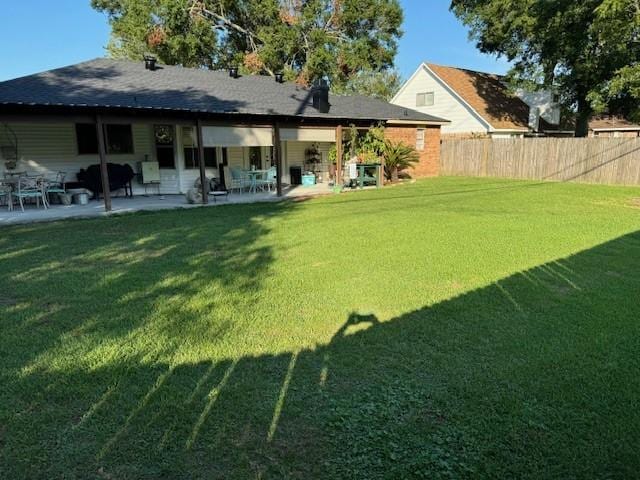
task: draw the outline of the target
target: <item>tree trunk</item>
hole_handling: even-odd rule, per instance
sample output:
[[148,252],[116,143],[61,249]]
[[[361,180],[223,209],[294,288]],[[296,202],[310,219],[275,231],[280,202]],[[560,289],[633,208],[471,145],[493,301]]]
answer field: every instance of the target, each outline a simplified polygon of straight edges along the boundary
[[575,137],[587,137],[589,130],[589,120],[592,113],[591,107],[585,96],[581,96],[578,100],[578,106],[576,118]]
[[399,179],[399,172],[398,168],[394,166],[394,167],[391,168],[391,181],[394,183],[398,181]]

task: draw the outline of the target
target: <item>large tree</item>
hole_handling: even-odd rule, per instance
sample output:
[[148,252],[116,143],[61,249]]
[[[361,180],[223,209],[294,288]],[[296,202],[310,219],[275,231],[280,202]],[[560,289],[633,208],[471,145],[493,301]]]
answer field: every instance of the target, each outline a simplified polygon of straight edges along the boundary
[[402,10],[397,0],[92,0],[92,6],[108,15],[112,30],[112,38],[108,47],[110,53],[117,57],[140,58],[143,53],[154,53],[164,63],[217,68],[239,66],[247,73],[272,74],[281,70],[287,79],[306,85],[321,77],[327,78],[335,92],[358,92],[380,97],[389,97],[400,82],[393,68],[402,20]]
[[640,0],[452,0],[451,9],[471,30],[471,36],[481,51],[504,56],[515,64],[509,76],[516,83],[524,83],[542,88],[552,87],[558,91],[566,106],[572,107],[576,114],[576,136],[587,135],[589,117],[595,112],[608,111],[632,116],[638,114],[640,109]]

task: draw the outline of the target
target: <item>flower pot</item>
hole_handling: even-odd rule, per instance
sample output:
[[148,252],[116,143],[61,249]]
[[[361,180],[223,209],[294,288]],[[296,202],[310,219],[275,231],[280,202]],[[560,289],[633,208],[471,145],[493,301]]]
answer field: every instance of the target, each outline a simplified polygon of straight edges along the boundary
[[72,201],[72,195],[68,193],[58,193],[57,196],[59,200],[62,205],[70,205]]

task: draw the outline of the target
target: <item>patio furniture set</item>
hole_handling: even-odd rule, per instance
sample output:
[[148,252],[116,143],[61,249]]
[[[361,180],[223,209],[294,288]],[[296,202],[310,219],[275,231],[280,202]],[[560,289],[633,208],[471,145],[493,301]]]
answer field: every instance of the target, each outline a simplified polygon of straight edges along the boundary
[[54,177],[49,177],[39,174],[29,174],[26,172],[6,172],[4,178],[0,178],[0,202],[5,203],[10,211],[12,211],[16,200],[24,213],[24,203],[28,201],[35,201],[37,208],[42,204],[43,208],[46,209],[50,206],[52,194],[62,195],[66,195],[65,178],[65,172],[57,172]]
[[227,189],[232,192],[236,190],[239,194],[246,190],[250,193],[256,193],[259,191],[270,191],[276,188],[276,180],[277,174],[276,167],[271,167],[268,169],[254,169],[246,170],[235,167],[231,167],[224,166],[224,173]]

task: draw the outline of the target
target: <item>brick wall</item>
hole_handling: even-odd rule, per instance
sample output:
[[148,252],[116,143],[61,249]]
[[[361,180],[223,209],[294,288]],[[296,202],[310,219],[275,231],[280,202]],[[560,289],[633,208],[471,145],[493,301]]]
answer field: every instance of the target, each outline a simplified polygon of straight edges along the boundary
[[[434,176],[438,175],[440,167],[440,139],[441,137],[440,126],[425,126],[425,142],[424,149],[418,152],[420,156],[420,160],[412,169],[405,171],[413,177],[421,177]],[[394,142],[402,142],[414,148],[416,147],[416,141],[417,127],[413,126],[390,126],[385,128],[385,137]]]

